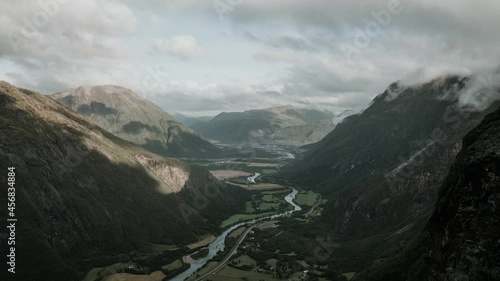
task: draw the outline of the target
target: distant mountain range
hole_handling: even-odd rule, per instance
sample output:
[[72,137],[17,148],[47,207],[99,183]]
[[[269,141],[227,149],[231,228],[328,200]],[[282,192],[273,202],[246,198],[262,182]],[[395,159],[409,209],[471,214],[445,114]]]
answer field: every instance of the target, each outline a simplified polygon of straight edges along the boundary
[[180,113],[177,113],[173,115],[177,121],[189,127],[197,123],[210,121],[213,117],[214,116],[207,116],[191,117],[184,115]]
[[[198,240],[202,236],[217,232],[222,220],[240,211],[249,197],[245,190],[233,186],[229,189],[224,183],[217,181],[207,170],[176,160],[156,155],[103,129],[83,116],[38,93],[15,87],[5,82],[0,82],[0,182],[7,186],[7,167],[15,167],[16,179],[16,216],[19,220],[16,227],[18,259],[16,269],[16,280],[82,280],[82,274],[99,264],[109,264],[129,259],[127,255],[150,249],[152,244],[184,245]],[[108,125],[109,130],[115,129],[115,124],[126,125],[140,117],[144,122],[138,131],[150,131],[142,127],[149,125],[159,116],[167,120],[168,116],[121,88],[82,88],[56,96],[79,111]],[[137,108],[150,106],[152,117],[143,116],[138,113]],[[7,206],[7,188],[2,188],[0,199],[1,206]],[[105,103],[101,103],[93,96],[101,92]],[[123,136],[135,136],[125,128]],[[2,212],[2,220],[6,221],[7,212]],[[130,115],[126,115],[126,107],[130,110]]]
[[345,116],[337,116],[331,112],[311,109],[300,109],[289,106],[284,106],[238,112],[222,113],[216,116],[208,122],[201,122],[190,126],[195,130],[208,138],[224,142],[235,143],[241,142],[268,143],[299,144],[306,144],[319,141],[333,129],[336,124],[334,120]]
[[217,157],[222,155],[222,151],[199,134],[175,120],[175,118],[153,103],[146,100],[130,90],[122,87],[106,85],[108,86],[81,87],[52,95],[51,98],[85,116],[103,128],[117,136],[140,145],[148,150],[161,155],[176,157]]

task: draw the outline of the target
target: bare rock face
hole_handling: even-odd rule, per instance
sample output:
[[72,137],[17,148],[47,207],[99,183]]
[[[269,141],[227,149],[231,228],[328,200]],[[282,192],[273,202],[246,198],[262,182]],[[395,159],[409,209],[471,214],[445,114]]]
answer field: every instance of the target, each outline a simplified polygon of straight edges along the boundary
[[176,157],[208,157],[217,156],[222,153],[219,149],[197,133],[176,121],[174,117],[164,111],[158,106],[144,99],[129,89],[117,86],[105,85],[106,86],[81,87],[52,95],[51,97],[61,104],[78,112],[108,131],[121,138],[138,144],[151,151],[162,155]]
[[[119,138],[46,96],[24,89],[19,89],[5,82],[0,82],[0,184],[7,186],[7,167],[15,167],[16,177],[16,216],[19,221],[16,231],[18,241],[17,248],[18,259],[16,277],[20,280],[81,280],[83,275],[97,264],[111,264],[135,251],[145,248],[152,243],[184,245],[198,240],[199,236],[215,232],[224,218],[241,210],[247,195],[245,191],[235,187],[229,188],[217,180],[206,170],[180,161],[153,154],[134,144]],[[218,192],[205,197],[204,205],[200,207],[193,198],[209,193],[205,191],[206,187],[215,185]],[[7,188],[1,188],[0,204],[7,207]],[[194,210],[187,219],[180,206]],[[2,212],[1,220],[6,221],[6,213]],[[0,274],[0,280],[5,280]]]
[[152,157],[142,154],[138,154],[140,155],[136,155],[136,159],[145,167],[152,172],[163,181],[167,183],[172,190],[165,189],[161,189],[161,192],[168,195],[171,191],[176,192],[180,192],[185,185],[189,178],[189,174],[184,170],[174,165],[170,165],[164,161],[159,161]]
[[465,136],[462,149],[458,155],[440,191],[436,208],[426,227],[406,250],[395,257],[375,265],[357,277],[356,280],[404,280],[467,281],[500,280],[500,140],[500,109],[485,117],[482,123]]
[[500,280],[500,109],[486,117],[482,123],[464,138],[462,150],[458,156],[441,190],[437,208],[427,227],[432,243],[427,253],[430,270],[429,275],[436,280]]

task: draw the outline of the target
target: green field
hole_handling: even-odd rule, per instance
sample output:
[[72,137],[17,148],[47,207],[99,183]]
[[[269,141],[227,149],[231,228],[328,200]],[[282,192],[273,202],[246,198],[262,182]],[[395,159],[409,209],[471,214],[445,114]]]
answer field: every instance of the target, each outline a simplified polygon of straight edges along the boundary
[[232,264],[237,267],[247,266],[251,267],[255,267],[257,264],[257,262],[253,259],[247,255],[244,255],[233,259],[234,262]]
[[344,275],[347,279],[348,280],[352,279],[356,273],[357,272],[348,272],[346,273],[342,273],[342,275]]
[[280,205],[284,202],[283,198],[269,194],[266,194],[259,198],[255,197],[258,195],[254,195],[254,197],[252,201],[250,201],[246,202],[245,209],[245,213],[248,214],[253,214],[257,212],[270,211],[279,211]]
[[[217,262],[213,261],[215,262],[210,262],[208,263],[202,268],[197,272],[187,279],[185,280],[189,281],[194,280],[199,276],[203,276],[202,275],[208,272],[217,266],[218,262]],[[212,279],[211,276],[210,279]]]
[[243,226],[231,232],[228,236],[228,237],[235,238],[239,237],[244,231],[247,228]]
[[271,215],[276,214],[276,212],[265,212],[267,213],[253,214],[236,214],[225,220],[221,223],[221,228],[224,228],[235,223],[243,221],[250,220],[257,218],[263,217]]
[[183,262],[179,259],[178,259],[173,262],[167,265],[163,266],[162,265],[162,270],[163,269],[170,270],[168,271],[174,270],[183,266]]
[[128,267],[130,263],[116,263],[109,266],[102,268],[95,268],[90,271],[83,280],[84,281],[93,281],[97,279],[99,278],[97,277],[103,277],[111,275],[117,272],[119,269]]
[[98,274],[104,269],[102,268],[95,268],[93,269],[87,273],[86,277],[82,280],[85,281],[94,281],[99,278]]
[[264,202],[259,205],[259,210],[263,211],[270,210],[273,208],[278,209],[280,205],[280,203],[272,203],[268,202]]
[[222,270],[211,276],[209,279],[215,281],[240,281],[244,278],[250,281],[258,281],[262,280],[267,281],[277,281],[280,279],[274,279],[271,275],[267,274],[250,271],[246,271],[238,269],[229,266],[225,266]]
[[275,200],[274,196],[270,194],[267,194],[263,196],[262,199],[265,202],[274,202]]
[[312,191],[308,191],[306,192],[301,192],[298,194],[297,195],[295,200],[298,205],[307,206],[312,206],[316,203],[319,198],[319,194],[316,193]]
[[269,266],[276,267],[277,262],[278,260],[274,258],[273,258],[266,260],[266,262]]

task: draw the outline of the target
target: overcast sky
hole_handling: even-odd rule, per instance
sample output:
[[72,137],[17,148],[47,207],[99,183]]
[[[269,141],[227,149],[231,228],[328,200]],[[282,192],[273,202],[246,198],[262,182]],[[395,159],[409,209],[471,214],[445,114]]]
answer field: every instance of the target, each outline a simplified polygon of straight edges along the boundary
[[400,0],[373,0],[369,1],[337,0],[163,0],[125,0],[1,0],[0,8],[0,80],[48,94],[83,85],[115,84],[129,88],[158,104],[171,113],[180,112],[192,115],[214,114],[223,111],[233,111],[289,104],[302,107],[323,108],[338,112],[347,109],[362,109],[391,83],[398,80],[416,82],[428,80],[443,74],[468,74],[500,66],[500,2],[496,0]]

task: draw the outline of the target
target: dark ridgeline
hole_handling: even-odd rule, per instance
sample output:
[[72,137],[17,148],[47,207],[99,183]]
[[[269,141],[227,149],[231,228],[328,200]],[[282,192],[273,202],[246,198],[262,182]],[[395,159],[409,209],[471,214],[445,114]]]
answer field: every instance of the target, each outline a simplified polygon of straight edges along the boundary
[[439,198],[434,211],[425,228],[404,251],[373,266],[355,278],[356,281],[423,281],[427,280],[442,281],[462,280],[479,281],[489,281],[500,280],[500,108],[493,113],[485,117],[482,123],[465,136],[462,143],[462,148],[455,161],[439,192]]

